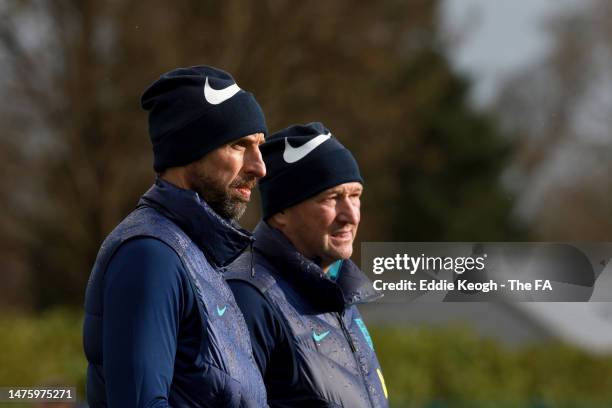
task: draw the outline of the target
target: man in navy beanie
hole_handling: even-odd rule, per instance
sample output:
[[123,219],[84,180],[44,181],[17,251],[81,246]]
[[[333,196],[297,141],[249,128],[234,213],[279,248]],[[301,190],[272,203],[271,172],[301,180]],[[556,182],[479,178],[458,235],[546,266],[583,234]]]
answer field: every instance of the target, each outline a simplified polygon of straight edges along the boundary
[[230,290],[220,273],[222,269],[237,258],[253,241],[251,234],[239,227],[235,222],[244,212],[253,187],[266,170],[259,148],[267,133],[264,115],[252,94],[241,89],[227,72],[207,66],[174,69],[163,75],[148,88],[142,97],[142,107],[149,112],[149,134],[152,142],[154,159],[153,167],[158,176],[153,186],[142,196],[136,208],[110,234],[101,246],[88,283],[85,302],[84,349],[89,363],[87,377],[87,396],[90,407],[266,407],[265,387],[253,358],[247,326]]
[[387,391],[371,338],[356,306],[380,297],[366,277],[350,259],[354,240],[360,220],[360,199],[363,188],[363,181],[357,164],[351,153],[320,123],[291,126],[272,135],[261,148],[268,174],[259,181],[264,218],[256,228],[253,254],[244,254],[232,265],[226,277],[246,320],[250,333],[255,358],[264,378],[270,407],[388,407]]

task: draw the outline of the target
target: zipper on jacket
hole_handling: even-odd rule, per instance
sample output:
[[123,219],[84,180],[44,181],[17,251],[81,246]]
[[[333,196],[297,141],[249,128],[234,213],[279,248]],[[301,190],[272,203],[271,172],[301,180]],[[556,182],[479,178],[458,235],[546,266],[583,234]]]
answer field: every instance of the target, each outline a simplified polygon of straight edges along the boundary
[[343,314],[345,313],[338,313],[337,316],[339,323],[344,335],[346,338],[348,342],[351,349],[352,353],[356,353],[356,348],[348,330],[345,324],[343,318]]
[[344,312],[337,313],[337,317],[341,328],[348,342],[358,369],[361,375],[364,387],[368,396],[368,398],[371,407],[374,407],[374,403],[369,389],[367,380],[360,363],[359,358],[356,353],[357,351],[351,336],[343,320]]
[[252,239],[250,242],[250,265],[251,277],[253,278],[255,277],[254,258],[254,242]]

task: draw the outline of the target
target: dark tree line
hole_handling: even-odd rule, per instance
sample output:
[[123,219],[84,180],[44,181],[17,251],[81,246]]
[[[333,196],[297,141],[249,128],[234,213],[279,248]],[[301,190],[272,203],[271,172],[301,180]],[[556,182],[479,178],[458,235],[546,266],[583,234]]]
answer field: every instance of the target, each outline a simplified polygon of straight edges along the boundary
[[[0,91],[4,102],[0,108],[0,167],[0,204],[0,255],[4,260],[5,286],[0,289],[2,304],[39,308],[57,304],[79,305],[96,252],[105,235],[127,214],[154,178],[145,115],[138,104],[142,90],[161,73],[178,66],[209,64],[231,71],[242,88],[253,91],[265,110],[271,131],[297,122],[322,121],[356,154],[366,180],[360,240],[509,240],[516,236],[509,215],[512,204],[500,187],[499,178],[512,147],[499,133],[495,118],[472,110],[466,100],[470,84],[451,70],[437,17],[439,2],[422,0],[407,2],[389,0],[359,4],[349,1],[324,2],[260,1],[234,0],[219,2],[197,0],[167,1],[5,0],[0,9]],[[243,224],[253,227],[260,212],[253,205]]]

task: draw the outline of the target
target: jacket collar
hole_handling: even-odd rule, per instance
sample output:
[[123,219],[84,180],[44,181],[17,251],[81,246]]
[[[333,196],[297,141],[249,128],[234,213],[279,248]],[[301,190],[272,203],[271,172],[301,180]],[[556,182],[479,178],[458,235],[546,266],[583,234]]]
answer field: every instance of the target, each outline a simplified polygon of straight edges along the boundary
[[179,226],[204,253],[211,265],[218,269],[226,266],[239,256],[254,240],[251,234],[234,223],[219,216],[195,191],[182,189],[162,179],[158,178],[155,183],[140,199],[138,207],[144,206],[154,208]]
[[344,260],[337,281],[330,280],[326,274],[317,264],[303,256],[292,244],[283,233],[269,225],[265,221],[261,221],[254,231],[255,242],[254,246],[255,250],[263,255],[274,266],[276,271],[291,283],[315,305],[321,308],[324,312],[333,311],[341,312],[350,305],[369,302],[381,297],[382,295],[374,290],[371,282],[359,268],[350,260]]

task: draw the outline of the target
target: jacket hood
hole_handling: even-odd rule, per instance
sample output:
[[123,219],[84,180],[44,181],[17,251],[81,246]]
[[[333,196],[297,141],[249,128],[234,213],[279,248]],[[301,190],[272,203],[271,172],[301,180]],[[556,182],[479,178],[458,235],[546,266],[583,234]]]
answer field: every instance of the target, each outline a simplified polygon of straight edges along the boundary
[[330,279],[320,266],[300,253],[283,233],[269,225],[265,221],[261,221],[257,226],[253,234],[255,238],[254,249],[265,257],[285,279],[289,281],[312,301],[312,303],[326,311],[335,311],[339,312],[354,304],[370,302],[383,296],[374,290],[371,282],[352,260],[344,260],[336,281]]
[[254,240],[251,234],[234,222],[225,219],[218,215],[195,191],[182,189],[162,179],[158,178],[155,183],[140,199],[138,207],[147,206],[155,209],[174,222],[189,236],[204,253],[211,265],[218,269],[226,266],[236,259]]

